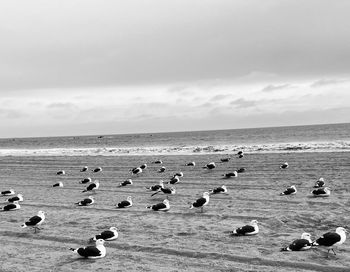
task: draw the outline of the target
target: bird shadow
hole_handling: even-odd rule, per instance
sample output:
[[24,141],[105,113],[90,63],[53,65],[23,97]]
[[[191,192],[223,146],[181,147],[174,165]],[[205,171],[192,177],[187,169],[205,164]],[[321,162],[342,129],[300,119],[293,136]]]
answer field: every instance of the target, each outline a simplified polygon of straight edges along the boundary
[[85,258],[81,258],[77,257],[79,258],[67,257],[70,258],[56,263],[56,266],[60,266],[67,265],[75,263],[93,263],[97,261],[94,259]]

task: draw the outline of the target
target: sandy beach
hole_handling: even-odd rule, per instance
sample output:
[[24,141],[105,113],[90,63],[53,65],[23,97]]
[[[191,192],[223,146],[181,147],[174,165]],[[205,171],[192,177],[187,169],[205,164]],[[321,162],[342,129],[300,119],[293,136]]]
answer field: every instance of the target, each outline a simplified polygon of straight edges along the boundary
[[[326,258],[326,248],[314,248],[305,252],[280,252],[280,248],[285,246],[305,232],[311,233],[313,240],[339,226],[347,227],[350,223],[349,200],[350,152],[330,153],[295,153],[247,154],[242,160],[233,156],[229,162],[217,164],[216,169],[208,170],[201,168],[207,163],[213,161],[217,162],[226,155],[143,156],[17,157],[0,157],[0,170],[1,190],[12,188],[25,196],[20,210],[0,213],[1,258],[0,271],[213,271],[350,271],[349,240],[340,246],[335,257],[332,253]],[[89,238],[114,225],[119,229],[119,238],[114,241],[106,242],[107,254],[104,259],[88,260],[80,258],[67,249],[88,245]],[[167,181],[178,171],[185,173],[176,187],[177,193],[169,197],[171,207],[168,212],[156,212],[148,210],[145,206],[161,202],[166,197],[160,193],[153,197],[145,188],[162,180]],[[202,214],[199,210],[190,210],[188,203],[196,200],[204,192],[224,184],[228,187],[228,194],[212,195]],[[250,237],[236,237],[229,235],[233,228],[248,224],[253,219],[259,220],[260,234]],[[47,212],[46,220],[42,226],[42,230],[35,234],[32,229],[21,229],[20,225],[40,210]],[[312,198],[309,193],[318,177],[323,177],[332,192],[329,198]],[[88,176],[101,182],[97,193],[81,193],[86,186],[78,183],[81,179]],[[114,205],[132,195],[134,206],[127,209],[116,209]],[[95,204],[88,207],[78,207],[74,204],[89,195],[94,195]],[[131,176],[128,170],[147,162],[148,168],[138,176]],[[236,178],[222,179],[223,174],[243,167],[247,169]],[[296,185],[298,192],[293,196],[279,196],[280,192],[291,185]],[[91,168],[101,166],[104,170],[99,173],[81,173],[80,169],[86,164]],[[133,179],[133,185],[119,188],[118,184],[128,178]],[[163,173],[156,172],[162,165],[151,163],[160,158],[167,170]],[[64,183],[64,188],[52,188],[51,185],[60,181]],[[287,160],[289,169],[279,169],[279,165]],[[189,161],[196,161],[196,167],[184,166]],[[56,172],[63,169],[67,175],[57,176]],[[1,197],[1,203],[8,197]]]

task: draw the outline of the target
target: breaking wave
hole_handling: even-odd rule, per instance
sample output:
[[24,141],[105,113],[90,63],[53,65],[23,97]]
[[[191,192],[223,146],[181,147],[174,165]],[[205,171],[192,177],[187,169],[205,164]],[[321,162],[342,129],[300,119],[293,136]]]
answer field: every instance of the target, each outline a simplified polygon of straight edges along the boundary
[[238,151],[241,150],[248,153],[278,153],[301,152],[350,152],[350,141],[337,141],[335,142],[287,143],[263,144],[241,145],[201,146],[169,146],[147,147],[102,147],[88,148],[84,147],[70,148],[56,148],[34,149],[0,149],[0,156],[111,156],[134,155],[183,155],[206,154],[210,154],[214,153],[221,154],[234,154]]

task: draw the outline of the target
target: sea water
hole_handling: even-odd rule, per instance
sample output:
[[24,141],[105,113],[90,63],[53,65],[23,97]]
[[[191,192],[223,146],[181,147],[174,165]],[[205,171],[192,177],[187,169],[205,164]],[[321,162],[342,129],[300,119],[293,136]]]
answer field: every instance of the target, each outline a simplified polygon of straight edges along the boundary
[[340,124],[297,126],[222,130],[158,133],[102,135],[55,137],[21,138],[12,138],[0,139],[0,156],[80,156],[95,156],[100,155],[107,156],[130,155],[152,155],[159,154],[170,155],[201,154],[214,153],[233,154],[240,150],[250,153],[295,152],[350,152],[350,123]]

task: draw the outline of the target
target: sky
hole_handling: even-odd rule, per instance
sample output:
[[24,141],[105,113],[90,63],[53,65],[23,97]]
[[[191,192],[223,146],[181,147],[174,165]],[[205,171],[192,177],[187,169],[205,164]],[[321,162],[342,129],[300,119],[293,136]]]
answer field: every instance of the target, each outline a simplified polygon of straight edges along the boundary
[[86,135],[224,129],[350,122],[350,0],[307,0],[303,1],[285,0],[111,0],[5,0],[0,2],[0,137],[17,137]]

